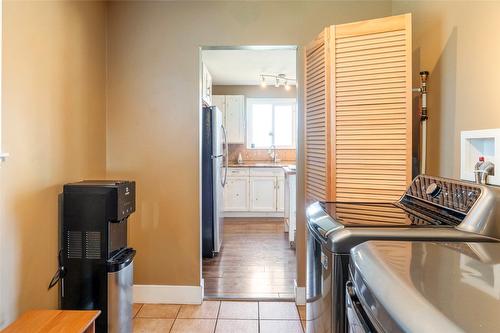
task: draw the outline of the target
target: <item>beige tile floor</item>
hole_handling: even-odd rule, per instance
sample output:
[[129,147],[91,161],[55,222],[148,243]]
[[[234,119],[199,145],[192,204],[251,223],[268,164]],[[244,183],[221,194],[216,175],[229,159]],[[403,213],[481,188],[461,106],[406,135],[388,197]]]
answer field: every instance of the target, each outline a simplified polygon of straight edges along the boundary
[[159,332],[182,333],[290,333],[304,333],[303,327],[305,318],[305,307],[296,305],[292,302],[251,302],[229,301],[205,301],[200,305],[176,305],[154,304],[134,304],[133,311],[133,325],[134,333],[155,333]]

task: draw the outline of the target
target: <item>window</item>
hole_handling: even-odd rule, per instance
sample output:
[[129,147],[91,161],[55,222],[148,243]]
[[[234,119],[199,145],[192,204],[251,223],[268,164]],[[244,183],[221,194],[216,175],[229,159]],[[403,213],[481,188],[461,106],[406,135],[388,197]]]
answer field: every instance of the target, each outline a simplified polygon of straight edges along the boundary
[[254,149],[267,149],[273,145],[278,149],[295,149],[296,145],[295,138],[296,134],[296,122],[295,115],[296,105],[295,99],[283,98],[247,98],[247,148]]

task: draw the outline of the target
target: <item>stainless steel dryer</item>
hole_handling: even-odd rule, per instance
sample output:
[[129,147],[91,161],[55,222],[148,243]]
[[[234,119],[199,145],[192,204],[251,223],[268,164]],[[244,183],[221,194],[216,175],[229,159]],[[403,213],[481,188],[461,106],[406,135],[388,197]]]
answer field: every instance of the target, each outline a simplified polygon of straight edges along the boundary
[[500,243],[453,243],[368,241],[351,249],[351,258],[349,270],[350,280],[346,287],[347,324],[349,333],[442,333],[462,333],[467,332],[482,333],[499,332],[500,322]]
[[345,288],[348,277],[349,251],[355,246],[369,240],[400,240],[462,242],[485,242],[500,237],[500,189],[456,180],[421,175],[416,177],[400,200],[394,203],[365,203],[317,202],[308,207],[306,213],[308,229],[307,250],[307,332],[321,333],[346,332],[345,313]]

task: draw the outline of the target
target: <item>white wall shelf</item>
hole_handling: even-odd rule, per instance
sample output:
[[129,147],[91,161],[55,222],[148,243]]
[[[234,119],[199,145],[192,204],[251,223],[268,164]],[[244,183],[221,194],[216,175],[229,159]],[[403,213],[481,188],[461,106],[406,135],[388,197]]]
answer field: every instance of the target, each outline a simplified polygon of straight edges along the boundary
[[486,161],[492,161],[495,165],[495,171],[494,175],[488,177],[487,183],[495,185],[500,185],[500,128],[498,129],[491,129],[467,131],[461,131],[461,158],[460,175],[461,179],[473,181],[475,180],[474,169],[475,164],[479,161],[479,157],[483,156]]

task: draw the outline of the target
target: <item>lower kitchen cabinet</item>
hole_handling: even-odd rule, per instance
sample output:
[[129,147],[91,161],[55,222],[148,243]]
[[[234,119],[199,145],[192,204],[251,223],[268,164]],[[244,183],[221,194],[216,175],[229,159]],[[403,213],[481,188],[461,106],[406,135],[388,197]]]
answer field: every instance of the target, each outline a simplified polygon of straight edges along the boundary
[[276,211],[277,204],[276,185],[276,177],[250,177],[250,211]]
[[239,217],[257,217],[261,216],[274,217],[283,217],[284,211],[285,192],[284,175],[282,168],[229,168],[228,173],[227,183],[224,189],[224,211],[230,213],[226,216]]
[[276,210],[282,212],[284,211],[285,191],[285,181],[283,177],[278,177],[276,183],[277,181],[276,190],[277,196],[276,200],[277,204]]
[[249,183],[249,177],[230,177],[228,176],[226,184],[224,188],[224,211],[249,211],[249,191],[248,187]]

